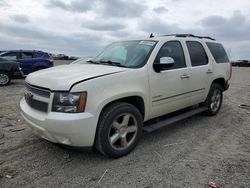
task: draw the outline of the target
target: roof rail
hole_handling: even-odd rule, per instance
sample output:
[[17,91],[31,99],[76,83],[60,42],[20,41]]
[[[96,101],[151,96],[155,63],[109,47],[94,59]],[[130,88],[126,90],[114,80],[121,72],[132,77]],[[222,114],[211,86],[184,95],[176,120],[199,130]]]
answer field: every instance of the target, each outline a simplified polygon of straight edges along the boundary
[[[215,42],[215,39],[208,36],[198,36],[191,34],[169,34],[167,35],[159,35],[162,36],[168,36],[183,37],[192,37],[201,39],[205,38],[206,39],[214,40]],[[154,37],[152,33],[151,32],[150,38]]]

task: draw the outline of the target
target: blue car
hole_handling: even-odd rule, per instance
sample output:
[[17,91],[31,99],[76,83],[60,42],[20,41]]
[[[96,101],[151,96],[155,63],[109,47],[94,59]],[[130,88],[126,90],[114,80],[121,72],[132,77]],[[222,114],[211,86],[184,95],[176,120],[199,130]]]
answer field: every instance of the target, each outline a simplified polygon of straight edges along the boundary
[[0,54],[0,58],[1,57],[8,60],[20,62],[20,67],[21,67],[24,74],[26,75],[32,72],[43,69],[47,68],[52,67],[54,66],[53,59],[48,53],[41,51],[21,50],[13,50],[9,51],[6,51]]

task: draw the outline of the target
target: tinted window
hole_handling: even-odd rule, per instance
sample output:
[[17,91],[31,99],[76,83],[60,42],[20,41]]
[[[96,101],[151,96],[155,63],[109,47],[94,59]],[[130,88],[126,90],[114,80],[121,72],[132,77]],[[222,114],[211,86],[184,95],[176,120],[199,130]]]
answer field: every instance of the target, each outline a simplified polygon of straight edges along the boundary
[[32,53],[30,52],[22,52],[22,59],[31,59],[32,57]]
[[6,59],[0,57],[0,62],[6,61]]
[[217,43],[208,42],[206,43],[214,58],[217,63],[222,63],[229,62],[229,60],[225,50],[221,44]]
[[20,59],[18,57],[18,53],[14,52],[8,52],[10,53],[6,53],[2,55],[2,57],[8,60],[15,60]]
[[173,58],[175,62],[173,66],[168,68],[169,69],[181,68],[186,67],[186,64],[182,47],[180,43],[181,42],[175,41],[170,41],[166,43],[165,43],[162,47],[157,55],[156,60],[155,58],[155,63],[160,63],[160,58],[163,57],[169,57]]
[[199,42],[193,41],[188,41],[186,42],[188,50],[190,55],[191,61],[192,66],[197,66],[204,65],[208,64],[208,58],[206,53],[203,47]]
[[34,58],[39,58],[43,56],[43,53],[41,52],[34,52],[33,55]]

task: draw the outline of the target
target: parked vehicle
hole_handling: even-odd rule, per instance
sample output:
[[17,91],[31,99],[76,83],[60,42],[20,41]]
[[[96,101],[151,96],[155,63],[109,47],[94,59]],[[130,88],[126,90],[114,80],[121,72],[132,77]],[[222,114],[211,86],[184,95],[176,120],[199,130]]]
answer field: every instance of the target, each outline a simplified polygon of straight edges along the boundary
[[[182,35],[162,36],[116,42],[108,46],[96,57],[83,64],[79,63],[56,67],[30,74],[26,79],[26,85],[27,89],[20,103],[22,115],[29,125],[37,134],[51,142],[80,147],[95,146],[100,153],[112,157],[120,157],[129,153],[137,144],[142,134],[142,130],[150,132],[195,114],[203,112],[209,115],[216,115],[221,107],[224,91],[228,89],[231,75],[231,66],[223,46],[212,38],[184,34]],[[190,111],[180,110],[186,108]]]
[[20,63],[6,60],[7,59],[0,58],[0,86],[5,86],[11,83],[11,79],[20,78],[24,75],[23,74],[20,67]]
[[49,68],[54,66],[53,59],[48,53],[40,51],[19,50],[18,50],[10,50],[12,51],[7,51],[0,54],[0,57],[4,58],[8,60],[20,62],[20,65],[24,74],[26,75],[32,72],[43,69]]
[[232,64],[232,66],[246,67],[250,67],[250,61],[246,60],[240,60],[231,62]]

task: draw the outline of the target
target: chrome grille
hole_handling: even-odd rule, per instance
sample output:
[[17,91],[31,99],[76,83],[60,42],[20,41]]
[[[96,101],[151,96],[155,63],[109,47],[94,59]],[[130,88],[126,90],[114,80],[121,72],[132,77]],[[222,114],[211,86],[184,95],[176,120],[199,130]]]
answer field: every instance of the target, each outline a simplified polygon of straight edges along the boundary
[[30,107],[43,112],[47,112],[48,110],[48,106],[50,95],[50,91],[48,89],[40,88],[41,87],[31,86],[31,85],[26,83],[26,91],[24,95],[25,95],[25,99],[27,103]]
[[38,87],[34,86],[30,86],[32,85],[26,83],[26,89],[32,93],[34,94],[48,98],[50,97],[50,91],[47,89],[42,89]]

